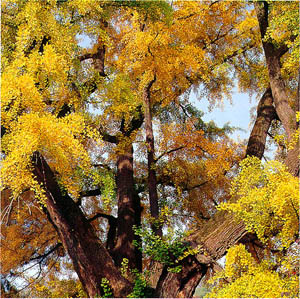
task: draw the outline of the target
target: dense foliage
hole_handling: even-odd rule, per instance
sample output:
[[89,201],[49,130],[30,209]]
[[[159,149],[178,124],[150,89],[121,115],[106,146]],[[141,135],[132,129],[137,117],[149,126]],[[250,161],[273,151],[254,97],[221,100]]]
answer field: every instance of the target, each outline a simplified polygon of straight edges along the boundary
[[[216,272],[209,295],[213,297],[296,297],[298,293],[299,223],[298,190],[299,162],[299,31],[299,10],[297,1],[191,1],[3,0],[2,4],[1,117],[2,158],[1,167],[1,292],[6,297],[191,297],[200,283]],[[203,114],[190,100],[192,93],[199,100],[207,98],[212,109],[230,95],[236,85],[244,92],[257,95],[258,103],[253,128],[248,141],[236,142],[229,137],[234,128],[203,121]],[[273,161],[261,162],[267,142],[267,134],[275,152]],[[217,261],[227,253],[224,269]]]

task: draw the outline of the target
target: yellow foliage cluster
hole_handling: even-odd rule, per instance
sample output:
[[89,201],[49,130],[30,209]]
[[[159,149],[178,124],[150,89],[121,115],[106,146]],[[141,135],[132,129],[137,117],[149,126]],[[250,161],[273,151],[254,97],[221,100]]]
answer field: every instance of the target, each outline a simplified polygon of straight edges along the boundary
[[250,157],[242,161],[240,173],[232,184],[232,201],[220,204],[220,209],[232,212],[238,221],[243,221],[248,231],[256,233],[257,237],[266,247],[263,259],[258,263],[242,244],[230,248],[226,257],[225,269],[215,276],[212,281],[215,285],[209,296],[219,298],[245,298],[249,297],[266,298],[292,298],[298,296],[299,288],[298,284],[299,268],[299,245],[295,242],[298,237],[299,217],[299,208],[298,204],[299,196],[298,180],[289,173],[284,165],[277,161],[271,161],[264,164],[256,157]]
[[44,298],[85,298],[88,296],[83,289],[80,282],[72,279],[66,280],[61,280],[54,277],[49,278],[51,279],[44,280],[31,286],[31,290],[30,295],[39,298],[43,297]]
[[299,208],[298,204],[299,196],[298,180],[289,173],[284,165],[277,161],[271,161],[263,165],[257,157],[251,157],[242,161],[241,166],[241,172],[232,184],[232,190],[233,202],[224,203],[220,205],[220,209],[226,210],[234,213],[238,219],[243,220],[248,230],[256,233],[259,239],[265,243],[280,244],[279,248],[288,248],[294,240],[298,232],[299,218]]
[[2,142],[3,149],[7,156],[3,163],[1,171],[2,179],[2,188],[9,187],[12,189],[14,197],[17,197],[24,189],[29,188],[37,193],[38,197],[42,197],[41,191],[31,172],[31,157],[34,152],[38,151],[48,160],[51,167],[58,175],[61,182],[72,195],[76,197],[81,188],[80,183],[80,174],[74,170],[81,169],[83,173],[88,174],[90,167],[90,158],[84,146],[84,140],[88,137],[93,136],[94,132],[89,129],[85,124],[84,117],[79,114],[72,114],[61,119],[58,119],[54,116],[50,114],[31,113],[20,116],[18,122],[10,134],[5,135]]
[[[162,20],[153,21],[134,10],[129,9],[115,20],[118,30],[115,34],[115,39],[108,53],[109,63],[120,71],[127,74],[138,86],[137,90],[141,93],[146,84],[156,75],[153,97],[165,105],[174,99],[180,93],[190,87],[192,82],[200,82],[204,84],[212,101],[220,98],[222,94],[229,94],[230,92],[227,88],[231,85],[229,77],[228,67],[225,63],[226,57],[239,50],[244,35],[236,33],[238,29],[248,33],[255,19],[250,13],[244,20],[240,16],[240,12],[246,4],[239,1],[221,2],[211,6],[207,2],[193,1],[174,1],[173,6],[172,22],[166,22]],[[220,32],[216,34],[215,27],[220,27]],[[118,53],[117,61],[114,57]]]
[[288,298],[296,298],[299,292],[298,277],[295,267],[293,271],[286,275],[282,275],[282,273],[272,270],[272,265],[267,261],[263,261],[258,264],[246,249],[244,245],[240,244],[229,249],[226,258],[226,264],[225,269],[216,275],[211,282],[216,284],[211,292],[207,294],[207,298]]
[[285,78],[295,78],[297,75],[297,70],[299,63],[300,58],[299,53],[300,42],[299,31],[299,7],[297,1],[268,1],[270,6],[271,6],[269,18],[269,26],[265,38],[266,41],[271,41],[278,47],[285,45],[288,47],[289,51],[282,60],[282,73]]

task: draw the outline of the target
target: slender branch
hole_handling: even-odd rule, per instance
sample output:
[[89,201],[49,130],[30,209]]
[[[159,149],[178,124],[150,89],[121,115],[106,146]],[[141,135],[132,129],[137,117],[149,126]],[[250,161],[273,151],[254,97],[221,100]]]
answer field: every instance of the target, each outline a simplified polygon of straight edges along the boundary
[[109,215],[102,213],[98,213],[96,214],[91,218],[87,220],[90,222],[91,222],[95,220],[96,219],[101,218],[99,217],[105,218],[110,221],[115,222],[117,221],[117,218],[111,215]]
[[218,31],[217,36],[212,40],[208,42],[210,43],[205,43],[203,48],[202,49],[204,50],[210,45],[214,44],[221,39],[225,37],[235,28],[231,27],[228,31],[222,34],[221,35],[221,31]]
[[205,181],[199,184],[197,184],[191,187],[185,187],[187,188],[183,190],[186,191],[190,191],[197,188],[201,187],[209,182],[209,180]]
[[179,150],[185,148],[185,146],[181,146],[176,148],[175,148],[165,152],[158,156],[159,157],[155,159],[154,162],[155,163],[159,160],[165,155],[167,155],[171,153]]
[[176,19],[178,20],[183,20],[187,19],[196,15],[196,13],[192,13],[186,16],[183,16]]
[[106,169],[110,171],[112,170],[108,165],[104,164],[99,163],[101,164],[94,164],[91,166],[96,167],[101,167]]
[[109,134],[100,126],[99,129],[99,131],[102,136],[102,138],[104,141],[116,144],[118,143],[117,137]]
[[294,205],[293,201],[290,199],[290,201],[294,211],[295,211],[296,216],[298,220],[299,223],[299,214],[297,210]]
[[[55,261],[52,264],[48,270],[49,271],[46,271],[43,277],[39,278],[41,274],[42,270],[40,266],[40,270],[37,277],[29,283],[24,287],[18,290],[17,289],[17,293],[19,293],[30,286],[31,285],[37,282],[40,282],[52,269],[56,263],[58,259],[58,256]],[[30,268],[28,268],[24,271],[26,271]],[[38,263],[34,265],[34,266],[38,264]]]
[[[179,106],[182,110],[184,114],[187,118],[190,118],[192,114],[189,113],[186,108],[183,104],[179,103]],[[189,81],[189,82],[191,85],[195,82],[189,80],[191,79],[187,76],[184,77]]]
[[93,53],[87,52],[89,53],[85,53],[79,56],[78,57],[78,58],[80,61],[81,62],[88,59],[92,59],[93,58],[95,54]]
[[221,2],[218,0],[216,1],[212,1],[214,2],[210,3],[209,7],[213,6],[215,4]]
[[109,215],[102,213],[98,213],[88,220],[90,222],[100,217],[108,219],[109,229],[107,234],[106,247],[109,250],[113,250],[115,241],[117,229],[117,218],[111,215]]
[[48,256],[54,252],[63,245],[61,244],[63,243],[58,243],[52,247],[49,251],[43,254],[36,257],[33,257],[29,259],[29,262],[32,261],[40,259],[40,260],[39,264],[40,263]]
[[80,197],[88,197],[101,195],[101,191],[100,189],[97,189],[93,190],[89,190],[80,192]]

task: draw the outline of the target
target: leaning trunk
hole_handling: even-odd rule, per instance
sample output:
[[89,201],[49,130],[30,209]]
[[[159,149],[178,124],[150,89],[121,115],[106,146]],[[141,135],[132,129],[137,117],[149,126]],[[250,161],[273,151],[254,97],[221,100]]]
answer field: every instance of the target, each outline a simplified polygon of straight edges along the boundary
[[264,40],[267,29],[269,25],[268,20],[269,9],[269,5],[266,1],[255,3],[255,7],[260,29],[263,47],[265,55],[269,76],[270,84],[274,101],[275,106],[278,116],[281,121],[289,139],[291,138],[294,131],[296,127],[296,123],[295,112],[291,107],[288,101],[288,96],[286,92],[285,84],[281,74],[281,69],[280,58],[286,51],[285,49],[277,48],[275,46],[272,42]]
[[182,261],[182,271],[179,273],[175,273],[167,272],[166,268],[163,269],[159,278],[156,289],[158,297],[172,298],[183,298],[192,297],[196,288],[207,272],[208,268],[214,268],[216,265],[216,261],[226,254],[228,249],[239,242],[242,242],[249,234],[246,230],[244,224],[241,222],[236,222],[232,215],[223,211],[217,213],[197,231],[189,236],[187,241],[192,248],[198,248],[198,254],[188,257]]
[[122,276],[114,264],[112,259],[105,248],[101,243],[96,234],[92,226],[85,217],[80,209],[70,197],[62,193],[51,169],[43,157],[39,153],[35,153],[33,161],[34,165],[33,173],[40,184],[42,184],[45,190],[46,200],[46,207],[53,222],[58,232],[59,236],[64,248],[71,258],[74,268],[85,290],[90,297],[93,297],[102,295],[101,282],[102,278],[108,279],[113,290],[114,296],[119,297],[125,297],[129,292],[131,288],[131,284]]
[[192,298],[194,294],[196,288],[199,284],[202,278],[204,278],[208,268],[207,265],[199,263],[195,257],[191,256],[185,259],[182,263],[182,269],[178,274],[168,272],[167,267],[164,267],[162,273],[158,282],[156,290],[159,298]]
[[[286,46],[278,48],[270,41],[265,41],[264,38],[269,24],[268,19],[269,9],[269,5],[267,1],[263,1],[261,2],[256,2],[255,7],[260,29],[263,47],[265,55],[268,70],[271,89],[276,111],[279,118],[286,132],[288,141],[291,142],[297,126],[295,112],[289,104],[285,84],[281,74],[281,70],[280,57],[287,51]],[[299,175],[299,149],[296,143],[293,149],[289,150],[285,163],[288,168],[290,173],[297,176]],[[296,102],[295,106],[297,110],[298,105]]]
[[273,120],[277,118],[277,114],[273,105],[273,100],[271,90],[272,89],[268,88],[263,95],[259,102],[257,109],[257,115],[255,123],[251,132],[246,151],[246,156],[255,156],[261,159],[264,153],[267,135],[269,129]]

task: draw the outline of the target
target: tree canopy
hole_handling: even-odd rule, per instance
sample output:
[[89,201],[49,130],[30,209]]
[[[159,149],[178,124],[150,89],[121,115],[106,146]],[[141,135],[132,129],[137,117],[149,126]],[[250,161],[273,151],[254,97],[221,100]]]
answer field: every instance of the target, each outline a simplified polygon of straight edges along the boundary
[[[298,188],[299,165],[299,4],[295,1],[193,1],[5,0],[1,4],[2,19],[1,118],[2,159],[1,172],[1,289],[3,297],[192,297],[199,283],[209,286],[208,297],[232,298],[257,297],[289,298],[298,296],[299,226]],[[197,94],[197,100],[208,99],[212,108],[233,93],[234,86],[257,98],[257,110],[248,141],[238,142],[229,137],[234,128],[229,126],[219,127],[213,122],[205,122],[201,111],[190,100],[191,93]],[[268,141],[275,148],[273,161],[262,161]],[[226,254],[225,267],[217,261]]]

